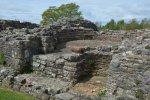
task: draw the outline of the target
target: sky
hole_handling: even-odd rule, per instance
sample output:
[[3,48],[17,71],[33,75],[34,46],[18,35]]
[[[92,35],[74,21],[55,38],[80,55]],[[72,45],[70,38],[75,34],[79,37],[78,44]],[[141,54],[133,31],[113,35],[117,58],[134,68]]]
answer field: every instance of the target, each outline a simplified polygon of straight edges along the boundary
[[60,6],[61,4],[65,4],[69,3],[74,2],[80,6],[80,12],[81,10],[84,17],[84,18],[90,20],[94,22],[100,22],[103,24],[113,19],[117,20],[124,19],[127,21],[131,19],[136,18],[139,20],[145,18],[150,18],[150,0],[0,0],[0,19],[9,19],[14,20],[27,21],[35,23],[40,23],[41,19],[42,19],[41,16],[42,12],[46,10],[49,6]]

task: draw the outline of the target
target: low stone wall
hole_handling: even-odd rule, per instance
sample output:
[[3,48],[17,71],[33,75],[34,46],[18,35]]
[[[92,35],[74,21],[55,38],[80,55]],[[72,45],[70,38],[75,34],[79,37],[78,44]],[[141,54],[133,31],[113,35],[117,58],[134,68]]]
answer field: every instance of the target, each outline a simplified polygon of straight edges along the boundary
[[113,41],[120,42],[127,38],[130,39],[132,39],[142,35],[142,34],[147,33],[147,30],[139,30],[125,31],[120,30],[122,31],[111,31],[107,30],[109,31],[100,31],[96,37],[94,38],[102,41]]

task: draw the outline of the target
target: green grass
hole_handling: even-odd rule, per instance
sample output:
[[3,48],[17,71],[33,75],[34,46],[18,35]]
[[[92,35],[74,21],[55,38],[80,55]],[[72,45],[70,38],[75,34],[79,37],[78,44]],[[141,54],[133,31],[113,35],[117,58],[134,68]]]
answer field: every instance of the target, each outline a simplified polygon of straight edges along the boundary
[[91,67],[95,65],[95,60],[92,59],[88,59],[87,64],[87,65]]
[[4,88],[0,88],[0,100],[37,100],[35,98],[26,94],[18,92],[8,89]]
[[136,98],[140,98],[140,100],[144,100],[142,99],[144,95],[142,90],[138,90],[135,92],[135,96]]
[[138,85],[142,83],[142,81],[141,80],[137,80],[136,78],[135,83],[137,85]]
[[106,95],[106,91],[100,91],[97,95],[100,97],[105,97]]

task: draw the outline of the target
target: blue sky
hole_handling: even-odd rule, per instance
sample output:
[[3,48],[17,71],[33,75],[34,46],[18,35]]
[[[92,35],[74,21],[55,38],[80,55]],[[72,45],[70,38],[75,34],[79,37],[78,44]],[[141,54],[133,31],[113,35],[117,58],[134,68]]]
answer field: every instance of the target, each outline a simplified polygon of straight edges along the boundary
[[110,19],[114,19],[117,20],[122,19],[129,20],[133,18],[141,19],[144,18],[150,18],[150,0],[0,0],[0,19],[13,19],[23,21],[28,21],[36,23],[39,23],[41,19],[41,15],[44,10],[45,10],[50,6],[59,6],[62,4],[71,3],[69,2],[74,2],[80,5],[80,10],[82,11],[83,15],[85,18],[90,20],[96,22],[96,21],[104,23],[108,22]]

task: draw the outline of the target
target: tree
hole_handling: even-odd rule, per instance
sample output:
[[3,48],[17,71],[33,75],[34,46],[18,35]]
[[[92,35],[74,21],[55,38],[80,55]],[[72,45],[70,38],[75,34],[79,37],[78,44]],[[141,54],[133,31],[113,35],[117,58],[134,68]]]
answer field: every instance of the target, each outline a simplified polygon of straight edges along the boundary
[[150,20],[146,18],[145,18],[141,21],[140,26],[142,28],[150,28]]
[[127,30],[142,29],[150,29],[150,19],[145,18],[140,21],[135,20],[137,19],[132,19],[128,22],[123,21],[125,20],[120,20],[116,22],[112,19],[112,20],[107,23],[106,25],[102,26],[101,25],[101,29],[105,29],[116,30]]
[[140,28],[139,27],[139,25],[136,19],[132,19],[129,24],[129,29],[131,30]]
[[116,30],[116,23],[113,18],[112,20],[111,18],[110,22],[108,22],[105,26],[106,29]]
[[119,30],[124,29],[125,29],[125,21],[123,20],[119,20],[117,23],[117,29],[121,29]]
[[50,7],[45,11],[44,11],[42,15],[42,19],[41,23],[44,24],[50,24],[57,21],[59,19],[65,17],[70,18],[74,17],[79,18],[83,18],[82,15],[82,14],[79,10],[79,6],[74,3],[69,3],[71,4],[64,4],[59,7],[55,7],[55,6]]

